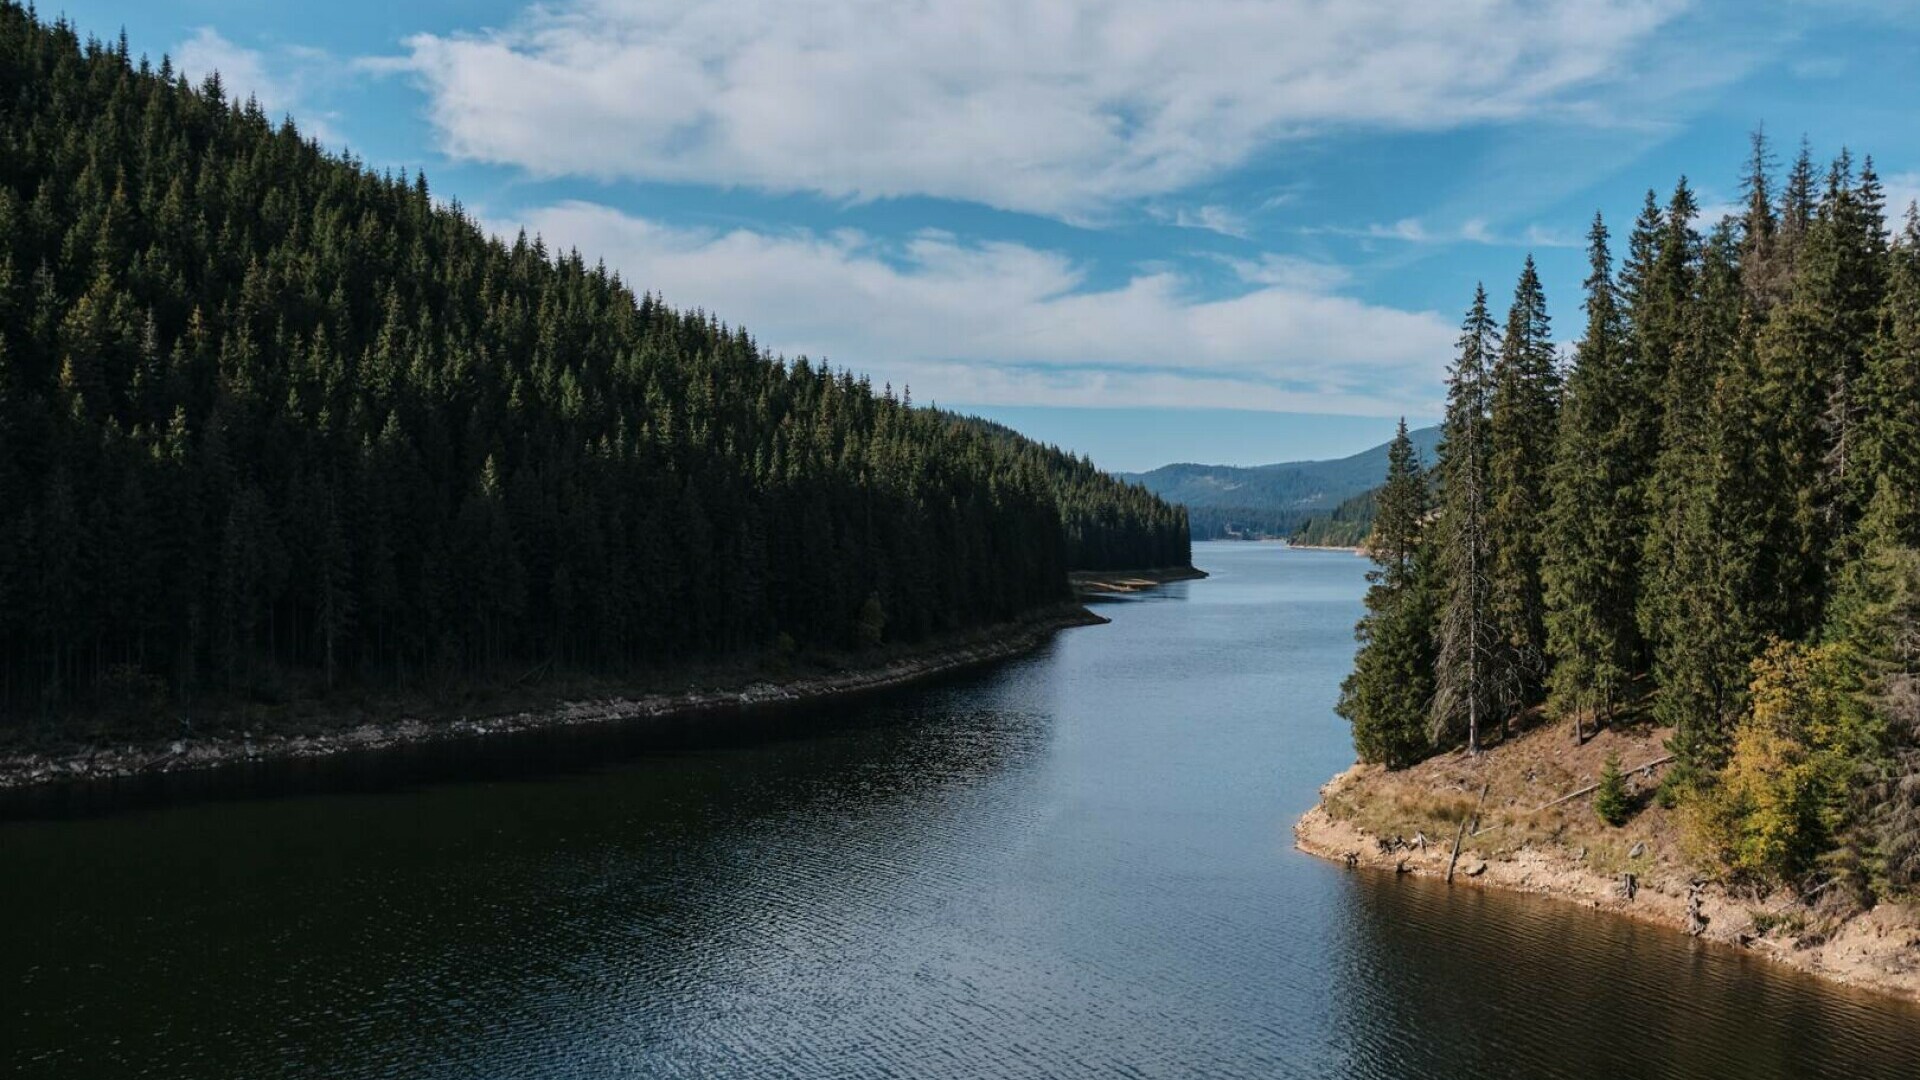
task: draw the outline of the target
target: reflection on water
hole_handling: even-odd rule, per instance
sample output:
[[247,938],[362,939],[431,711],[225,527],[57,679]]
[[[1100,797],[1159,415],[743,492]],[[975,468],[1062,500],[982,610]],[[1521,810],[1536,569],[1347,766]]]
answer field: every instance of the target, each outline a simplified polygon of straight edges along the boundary
[[1290,851],[1287,825],[1351,754],[1330,704],[1349,660],[1363,565],[1351,556],[1201,544],[1197,560],[1215,576],[1107,607],[1113,625],[1067,632],[1041,654],[923,691],[763,721],[749,740],[690,725],[663,739],[640,730],[565,734],[193,782],[196,797],[273,788],[277,799],[148,802],[138,789],[21,806],[0,830],[9,911],[0,928],[0,1066],[28,1076],[934,1076],[1189,1075],[1262,1077],[1911,1076],[1920,1045],[1920,1010],[1830,988],[1664,931],[1544,901],[1345,872]]

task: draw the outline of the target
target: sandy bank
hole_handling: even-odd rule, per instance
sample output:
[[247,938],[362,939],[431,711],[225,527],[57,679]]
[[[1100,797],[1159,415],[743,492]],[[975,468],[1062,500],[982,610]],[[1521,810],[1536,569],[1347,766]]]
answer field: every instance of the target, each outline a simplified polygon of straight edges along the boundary
[[1132,593],[1170,582],[1203,579],[1208,576],[1204,571],[1189,566],[1153,569],[1110,571],[1076,571],[1069,576],[1075,594],[1083,597]]
[[[1296,845],[1306,852],[1368,869],[1445,877],[1459,821],[1478,819],[1463,841],[1453,884],[1535,893],[1679,929],[1687,929],[1688,894],[1698,872],[1681,848],[1676,816],[1650,798],[1660,770],[1637,768],[1663,756],[1666,730],[1606,731],[1576,748],[1564,728],[1538,728],[1475,757],[1453,752],[1398,772],[1358,764],[1322,787],[1321,801],[1294,826]],[[1745,898],[1709,882],[1702,890],[1702,910],[1710,922],[1702,936],[1838,982],[1920,1001],[1920,913],[1903,904],[1883,903],[1863,914],[1832,913],[1787,897]],[[1549,806],[1552,801],[1595,781],[1608,753],[1618,753],[1639,807],[1629,823],[1617,829],[1600,822],[1587,795]],[[1636,889],[1629,899],[1621,879],[1631,872]]]

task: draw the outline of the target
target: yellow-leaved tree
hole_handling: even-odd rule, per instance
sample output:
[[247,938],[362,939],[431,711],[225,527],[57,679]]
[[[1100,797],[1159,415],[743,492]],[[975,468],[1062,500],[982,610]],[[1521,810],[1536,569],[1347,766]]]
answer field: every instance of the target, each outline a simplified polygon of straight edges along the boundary
[[1876,719],[1862,697],[1862,666],[1857,652],[1846,641],[1811,645],[1776,641],[1753,664],[1749,709],[1736,728],[1730,757],[1717,782],[1695,806],[1692,818],[1696,841],[1716,860],[1742,878],[1769,883],[1800,883],[1851,823],[1860,763],[1869,757],[1876,742]]

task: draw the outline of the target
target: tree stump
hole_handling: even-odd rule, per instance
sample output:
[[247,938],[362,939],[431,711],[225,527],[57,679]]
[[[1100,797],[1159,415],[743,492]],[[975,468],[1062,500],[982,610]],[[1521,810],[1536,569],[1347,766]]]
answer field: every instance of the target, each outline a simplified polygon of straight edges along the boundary
[[1694,882],[1689,889],[1687,909],[1687,933],[1691,936],[1700,937],[1706,930],[1710,920],[1702,911],[1702,885]]

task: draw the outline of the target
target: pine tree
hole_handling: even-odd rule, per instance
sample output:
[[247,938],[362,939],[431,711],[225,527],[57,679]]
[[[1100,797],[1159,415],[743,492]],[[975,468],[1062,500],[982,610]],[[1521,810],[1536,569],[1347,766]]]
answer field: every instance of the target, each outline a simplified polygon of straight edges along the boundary
[[1697,277],[1700,292],[1689,311],[1689,327],[1670,372],[1662,451],[1655,477],[1656,514],[1646,538],[1640,624],[1654,646],[1655,717],[1674,727],[1673,748],[1687,777],[1717,766],[1745,689],[1745,666],[1756,644],[1742,598],[1751,579],[1753,554],[1740,546],[1743,484],[1750,482],[1738,468],[1749,433],[1742,428],[1744,384],[1736,370],[1741,287],[1735,265],[1735,242],[1725,222],[1707,242]]
[[1789,280],[1781,253],[1780,222],[1774,203],[1772,172],[1775,160],[1763,129],[1756,129],[1751,136],[1749,158],[1743,178],[1744,211],[1741,217],[1739,264],[1748,318],[1763,323],[1774,305],[1784,296]]
[[1642,437],[1641,458],[1650,477],[1658,455],[1666,408],[1670,400],[1669,373],[1686,332],[1687,310],[1692,296],[1701,240],[1693,225],[1699,206],[1685,177],[1680,178],[1665,208],[1655,209],[1651,192],[1630,243],[1629,262],[1623,280],[1634,363],[1644,404],[1638,417]]
[[1864,379],[1864,419],[1861,426],[1858,468],[1877,487],[1886,486],[1890,520],[1887,524],[1896,542],[1920,548],[1920,207],[1908,206],[1903,229],[1889,252],[1886,288],[1874,341],[1869,351]]
[[1800,147],[1782,190],[1779,214],[1778,252],[1783,266],[1783,275],[1790,281],[1797,273],[1798,257],[1814,222],[1817,177],[1809,143],[1803,135]]
[[1464,321],[1449,382],[1447,412],[1436,466],[1439,482],[1436,539],[1437,667],[1430,720],[1436,740],[1464,737],[1470,753],[1480,750],[1482,725],[1494,719],[1505,677],[1500,668],[1500,632],[1492,606],[1493,563],[1490,531],[1489,448],[1490,365],[1500,346],[1499,335],[1488,309],[1484,287],[1479,287]]
[[1774,628],[1787,637],[1800,637],[1820,625],[1830,570],[1847,557],[1844,548],[1863,494],[1852,469],[1860,383],[1881,301],[1881,227],[1872,187],[1855,189],[1850,157],[1843,153],[1829,170],[1827,186],[1798,249],[1790,298],[1774,312],[1759,342],[1762,406],[1768,426],[1769,478],[1777,494],[1771,538],[1780,555],[1772,601]]
[[1547,609],[1548,652],[1553,662],[1550,704],[1556,713],[1572,718],[1576,743],[1584,738],[1583,716],[1610,717],[1625,693],[1639,647],[1634,608],[1640,557],[1637,524],[1641,518],[1632,458],[1634,435],[1630,413],[1634,389],[1604,221],[1597,214],[1589,234],[1589,274],[1585,283],[1587,324],[1567,379],[1549,482],[1549,509],[1542,571]]
[[1531,256],[1527,257],[1518,283],[1505,332],[1491,373],[1492,395],[1488,434],[1488,502],[1487,529],[1492,558],[1489,600],[1502,657],[1498,664],[1502,676],[1498,704],[1504,725],[1517,710],[1537,702],[1547,676],[1546,609],[1542,579],[1548,509],[1548,479],[1557,427],[1559,380],[1544,294]]
[[1593,805],[1597,815],[1605,823],[1616,828],[1626,823],[1630,809],[1624,777],[1621,771],[1618,754],[1610,754],[1606,760],[1594,796]]
[[1389,448],[1388,479],[1380,490],[1374,528],[1366,547],[1377,568],[1367,574],[1371,585],[1365,599],[1367,613],[1355,628],[1360,647],[1352,671],[1343,683],[1337,711],[1352,723],[1355,747],[1362,761],[1380,762],[1397,769],[1416,762],[1429,751],[1428,713],[1432,698],[1434,663],[1433,614],[1429,587],[1424,574],[1421,534],[1428,514],[1428,485],[1403,419]]
[[1396,589],[1410,584],[1414,579],[1421,532],[1429,513],[1430,495],[1426,477],[1419,460],[1419,455],[1410,438],[1405,419],[1401,417],[1394,438],[1388,446],[1388,472],[1377,497],[1374,524],[1366,546],[1369,554],[1381,568],[1370,576],[1380,583]]
[[1864,835],[1850,837],[1872,888],[1890,892],[1910,892],[1920,886],[1920,550],[1904,535],[1905,523],[1914,513],[1910,503],[1895,494],[1891,482],[1883,476],[1861,525],[1860,555],[1843,573],[1835,601],[1830,637],[1847,645],[1859,658],[1865,681],[1864,703],[1879,726],[1874,753],[1862,762],[1849,817],[1861,824]]
[[1697,471],[1703,461],[1704,413],[1717,359],[1704,335],[1694,294],[1700,270],[1701,244],[1690,223],[1697,209],[1685,178],[1681,178],[1662,218],[1664,224],[1646,293],[1633,312],[1636,359],[1641,362],[1642,388],[1651,400],[1655,427],[1651,468],[1646,477],[1641,587],[1637,599],[1637,616],[1643,638],[1656,655],[1667,639],[1666,620],[1678,602],[1674,592],[1688,584],[1675,564],[1679,520],[1690,511],[1699,481]]

